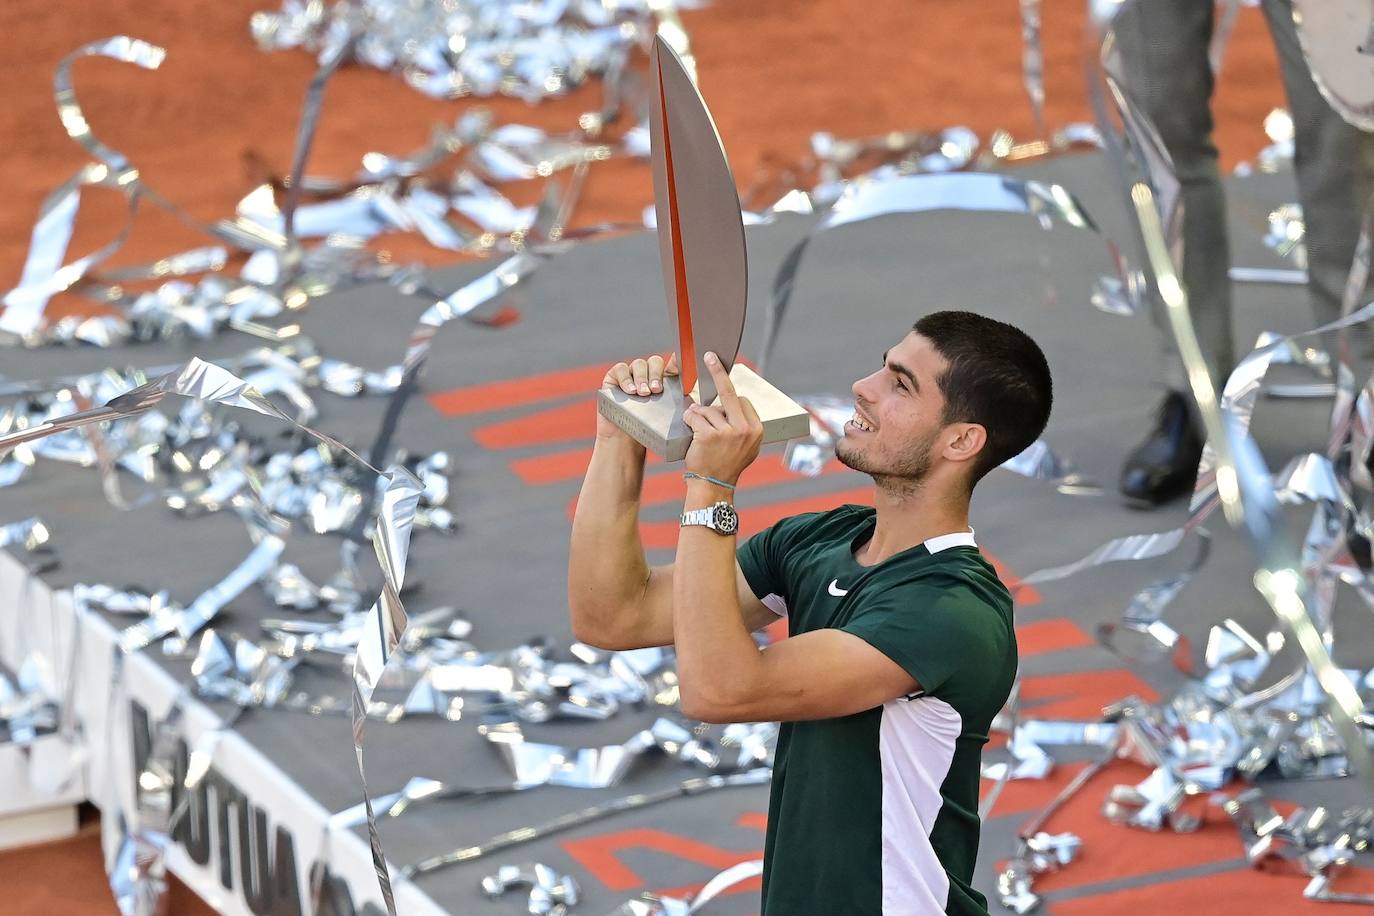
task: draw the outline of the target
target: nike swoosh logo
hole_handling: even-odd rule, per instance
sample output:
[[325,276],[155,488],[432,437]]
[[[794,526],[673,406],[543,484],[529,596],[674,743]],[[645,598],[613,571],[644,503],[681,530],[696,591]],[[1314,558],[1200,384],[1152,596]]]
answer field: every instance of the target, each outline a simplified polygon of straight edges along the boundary
[[838,587],[838,579],[834,579],[830,584],[828,590],[830,595],[838,597],[842,597],[848,594],[849,589],[842,589]]

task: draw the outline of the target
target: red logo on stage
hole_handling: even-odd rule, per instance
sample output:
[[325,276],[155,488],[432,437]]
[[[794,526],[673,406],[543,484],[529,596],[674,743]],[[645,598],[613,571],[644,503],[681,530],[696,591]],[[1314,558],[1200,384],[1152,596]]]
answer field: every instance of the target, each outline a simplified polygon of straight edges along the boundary
[[[762,858],[762,849],[739,851],[726,849],[670,832],[656,829],[632,829],[564,842],[563,847],[582,866],[612,891],[622,891],[644,887],[644,879],[619,857],[622,851],[650,850],[679,860],[705,866],[707,877],[739,863]],[[655,891],[658,895],[682,898],[691,896],[701,889],[702,883],[680,887],[659,889]],[[744,814],[736,821],[737,825],[765,830],[766,818],[762,812]],[[758,878],[731,887],[728,894],[759,890],[762,884]]]

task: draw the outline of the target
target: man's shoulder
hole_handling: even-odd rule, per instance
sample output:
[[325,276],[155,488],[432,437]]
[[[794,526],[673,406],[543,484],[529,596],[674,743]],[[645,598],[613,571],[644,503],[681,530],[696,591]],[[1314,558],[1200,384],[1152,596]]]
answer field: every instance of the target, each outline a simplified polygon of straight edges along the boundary
[[905,611],[916,605],[947,613],[932,615],[932,621],[948,614],[966,624],[991,625],[1000,629],[1011,622],[1013,602],[1010,592],[998,577],[994,569],[976,548],[957,547],[945,550],[893,576],[870,596],[874,602],[896,611]]
[[1011,592],[1001,580],[993,566],[978,548],[960,546],[941,551],[934,555],[918,580],[930,584],[941,584],[954,598],[976,604],[985,604],[996,609],[1010,612],[1012,601]]

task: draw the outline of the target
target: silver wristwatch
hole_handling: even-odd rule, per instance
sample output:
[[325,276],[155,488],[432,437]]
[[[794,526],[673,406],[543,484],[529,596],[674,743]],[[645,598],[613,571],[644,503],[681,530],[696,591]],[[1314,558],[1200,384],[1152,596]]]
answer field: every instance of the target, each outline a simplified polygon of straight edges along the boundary
[[697,525],[706,527],[723,535],[734,535],[739,527],[738,515],[732,503],[720,501],[708,507],[684,512],[681,516],[681,526]]

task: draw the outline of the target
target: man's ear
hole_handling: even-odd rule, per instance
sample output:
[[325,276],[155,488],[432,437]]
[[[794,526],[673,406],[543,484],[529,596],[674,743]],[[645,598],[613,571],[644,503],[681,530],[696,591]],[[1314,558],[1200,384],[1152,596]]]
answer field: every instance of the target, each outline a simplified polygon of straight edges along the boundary
[[956,435],[946,447],[944,456],[947,460],[963,462],[976,458],[987,445],[987,432],[984,426],[974,423],[964,423],[956,425]]

